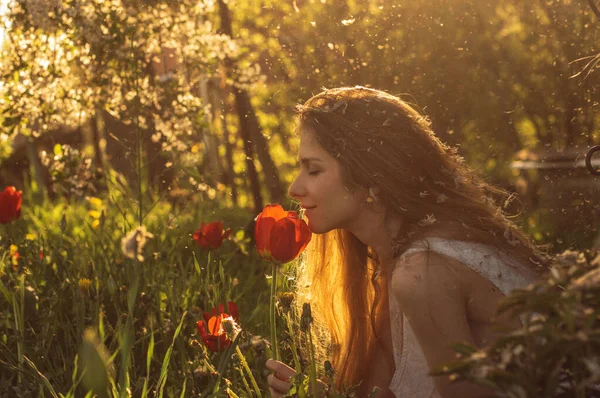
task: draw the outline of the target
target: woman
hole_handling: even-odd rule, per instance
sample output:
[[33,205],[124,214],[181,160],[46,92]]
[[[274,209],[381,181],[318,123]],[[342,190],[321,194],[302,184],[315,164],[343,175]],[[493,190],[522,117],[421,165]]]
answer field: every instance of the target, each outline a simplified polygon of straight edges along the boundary
[[[494,337],[495,326],[516,327],[520,321],[508,316],[496,317],[498,302],[513,289],[533,282],[545,268],[546,260],[527,237],[505,217],[489,195],[507,196],[505,192],[485,183],[463,163],[462,159],[434,135],[427,120],[403,101],[382,91],[361,87],[326,90],[308,100],[299,110],[298,120],[300,172],[288,192],[300,202],[310,229],[316,234],[308,247],[306,260],[299,271],[299,291],[312,305],[313,313],[331,336],[330,356],[336,373],[335,385],[354,385],[361,381],[358,396],[366,396],[376,386],[382,390],[377,397],[477,397],[490,392],[469,382],[452,383],[447,377],[429,377],[428,370],[457,358],[449,344],[461,341],[481,346]],[[281,362],[269,360],[266,366],[274,372],[269,378],[271,394],[280,397],[288,391],[293,370]]]

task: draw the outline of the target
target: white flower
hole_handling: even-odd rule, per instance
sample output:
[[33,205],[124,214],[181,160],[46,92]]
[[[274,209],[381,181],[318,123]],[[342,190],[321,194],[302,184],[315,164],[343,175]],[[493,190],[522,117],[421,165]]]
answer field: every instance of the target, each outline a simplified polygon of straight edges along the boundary
[[234,340],[241,330],[241,328],[234,319],[233,317],[229,316],[230,317],[222,318],[221,322],[221,326],[222,330],[227,336],[229,339]]
[[142,255],[142,250],[146,243],[147,239],[154,238],[153,234],[147,232],[145,226],[140,226],[126,235],[121,241],[121,250],[125,256],[132,259],[137,258],[140,262],[144,261],[144,257]]

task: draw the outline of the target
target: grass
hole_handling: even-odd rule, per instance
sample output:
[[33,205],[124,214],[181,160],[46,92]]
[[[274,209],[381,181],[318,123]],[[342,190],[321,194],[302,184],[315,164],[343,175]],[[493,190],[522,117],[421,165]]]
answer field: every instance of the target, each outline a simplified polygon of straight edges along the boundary
[[[216,396],[234,393],[239,396],[254,396],[257,390],[266,391],[266,372],[264,366],[268,351],[256,336],[267,336],[269,332],[269,265],[257,256],[244,229],[255,216],[242,209],[220,209],[217,203],[191,200],[182,207],[160,199],[143,218],[142,223],[152,235],[141,252],[143,259],[125,257],[121,249],[121,238],[137,227],[139,214],[134,203],[121,193],[114,191],[100,197],[61,199],[55,202],[37,202],[35,197],[26,193],[21,218],[0,228],[1,289],[0,316],[0,395],[76,397],[83,396]],[[238,304],[243,331],[230,351],[214,353],[206,349],[196,331],[195,323],[203,317],[201,313],[230,300]],[[218,249],[204,250],[190,236],[202,223],[218,220],[234,232]],[[17,261],[10,253],[10,246],[20,254]]]

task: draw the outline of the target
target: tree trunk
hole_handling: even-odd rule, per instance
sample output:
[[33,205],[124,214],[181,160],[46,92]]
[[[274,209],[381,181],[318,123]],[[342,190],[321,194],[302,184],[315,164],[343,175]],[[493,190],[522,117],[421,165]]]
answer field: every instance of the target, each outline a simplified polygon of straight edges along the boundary
[[[269,191],[271,201],[276,202],[281,202],[285,197],[285,193],[279,177],[277,169],[268,151],[267,143],[265,138],[262,134],[262,130],[255,113],[248,94],[245,90],[234,87],[233,93],[235,97],[236,111],[238,115],[240,134],[244,140],[244,148],[249,145],[250,151],[255,151],[262,166],[266,185]],[[233,38],[230,14],[228,7],[223,0],[218,0],[221,23],[220,32]],[[233,62],[229,59],[225,59],[225,66],[228,74],[233,70]],[[260,192],[259,188],[253,186],[252,190],[255,194]]]
[[230,132],[226,120],[228,107],[223,98],[220,87],[214,87],[214,94],[215,110],[219,111],[220,115],[216,115],[220,120],[223,137],[223,141],[225,146],[226,182],[230,187],[231,191],[232,204],[237,205],[238,201],[238,193],[235,178],[235,174],[233,156],[233,146],[230,140]]
[[105,127],[102,107],[96,104],[94,113],[90,120],[91,124],[92,131],[93,137],[94,157],[94,161],[98,167],[104,169],[105,167],[105,148],[106,146]]
[[[219,145],[218,138],[212,133],[210,123],[209,127],[204,129],[202,136],[205,149],[205,154],[207,158],[207,165],[208,173],[211,177],[214,184],[225,182],[226,178],[223,173],[223,169],[219,155],[218,148]],[[204,106],[211,104],[212,121],[214,119],[216,110],[209,97],[208,78],[204,75],[200,81],[200,96]]]
[[[148,123],[148,130],[141,133],[141,140],[142,150],[146,152],[147,166],[147,180],[148,186],[153,186],[160,193],[168,191],[174,179],[174,169],[171,167],[167,167],[167,161],[162,152],[162,146],[161,141],[154,142],[152,137],[156,132],[156,127],[152,115],[149,113],[144,115]],[[155,71],[152,63],[148,63],[145,68],[146,75],[149,75],[151,83],[155,81]]]

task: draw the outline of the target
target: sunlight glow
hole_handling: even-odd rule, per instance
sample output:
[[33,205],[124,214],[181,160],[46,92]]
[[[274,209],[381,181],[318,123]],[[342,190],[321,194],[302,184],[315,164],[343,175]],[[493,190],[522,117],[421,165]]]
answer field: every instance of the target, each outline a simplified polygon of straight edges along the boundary
[[4,19],[4,16],[7,11],[8,7],[8,4],[10,0],[0,0],[0,48],[1,48],[4,41],[5,33],[5,25],[6,23]]

